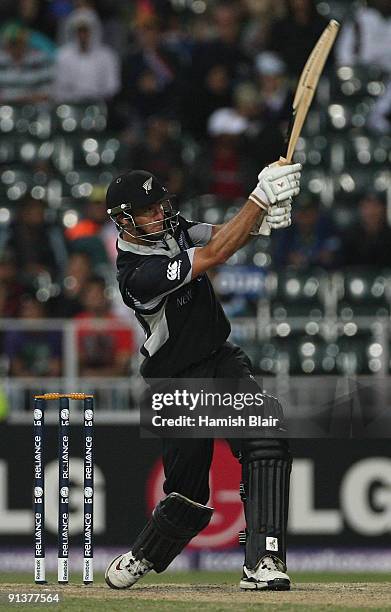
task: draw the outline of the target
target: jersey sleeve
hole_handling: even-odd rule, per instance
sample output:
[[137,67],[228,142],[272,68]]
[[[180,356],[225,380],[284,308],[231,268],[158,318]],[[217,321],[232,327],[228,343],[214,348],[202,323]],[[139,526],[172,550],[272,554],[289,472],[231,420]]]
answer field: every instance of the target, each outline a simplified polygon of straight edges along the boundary
[[192,242],[194,246],[199,247],[204,246],[209,243],[212,237],[212,231],[213,225],[206,223],[190,221],[184,218],[186,225],[186,229]]
[[132,300],[135,306],[147,310],[155,308],[164,297],[176,290],[183,285],[190,282],[192,278],[192,267],[195,248],[190,248],[171,258],[158,255],[152,255],[148,257],[134,270],[132,274],[124,278],[120,286],[121,293]]

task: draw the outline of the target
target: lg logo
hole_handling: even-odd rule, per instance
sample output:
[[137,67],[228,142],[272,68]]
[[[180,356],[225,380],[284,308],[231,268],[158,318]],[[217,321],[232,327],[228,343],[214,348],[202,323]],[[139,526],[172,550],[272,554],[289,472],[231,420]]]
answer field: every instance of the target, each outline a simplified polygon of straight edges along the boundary
[[[339,497],[340,501],[338,509],[326,509],[316,508],[315,499],[315,492],[317,488],[314,461],[306,459],[299,459],[294,462],[292,475],[291,490],[290,519],[289,523],[290,533],[297,535],[302,534],[336,534],[341,533],[346,525],[352,530],[364,536],[378,536],[391,531],[391,459],[383,457],[373,457],[360,460],[352,465],[343,476],[339,489]],[[332,475],[330,471],[330,489],[332,486]]]

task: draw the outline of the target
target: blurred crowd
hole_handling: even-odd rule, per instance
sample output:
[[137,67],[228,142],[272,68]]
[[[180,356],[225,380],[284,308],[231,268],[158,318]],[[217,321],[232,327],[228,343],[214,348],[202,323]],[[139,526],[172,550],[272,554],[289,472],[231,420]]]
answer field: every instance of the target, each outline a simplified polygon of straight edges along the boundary
[[[314,0],[231,0],[225,1],[107,0],[2,0],[0,7],[0,104],[48,104],[105,102],[108,109],[108,130],[128,147],[122,168],[145,168],[156,174],[181,201],[203,194],[211,194],[228,207],[231,202],[245,198],[254,185],[259,171],[283,152],[294,86],[308,55],[328,21]],[[70,318],[76,320],[80,374],[114,376],[126,374],[130,357],[139,342],[134,332],[122,323],[124,314],[116,296],[114,271],[116,231],[106,216],[103,187],[97,185],[84,203],[82,217],[64,227],[42,199],[27,198],[18,204],[12,222],[0,237],[0,317],[39,320],[49,317]],[[297,201],[292,228],[271,237],[271,266],[278,270],[288,267],[301,271],[317,267],[332,270],[354,265],[391,268],[391,235],[383,197],[370,186],[359,196],[357,223],[341,231],[316,197],[305,194]],[[374,0],[347,10],[346,22],[326,68],[331,73],[337,66],[378,65],[388,79],[391,72],[391,9],[389,0]],[[14,376],[59,375],[61,368],[61,338],[57,331],[11,330],[2,333],[3,352],[8,356],[4,371]],[[374,133],[391,133],[391,83],[375,105],[368,124]],[[91,325],[91,319],[102,319],[102,327]]]

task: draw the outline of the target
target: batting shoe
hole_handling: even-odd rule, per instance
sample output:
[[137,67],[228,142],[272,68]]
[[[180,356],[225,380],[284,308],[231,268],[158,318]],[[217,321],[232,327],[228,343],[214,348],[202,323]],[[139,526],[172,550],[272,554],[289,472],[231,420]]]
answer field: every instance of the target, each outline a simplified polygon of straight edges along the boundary
[[279,558],[272,556],[264,556],[253,570],[243,566],[243,575],[240,584],[240,589],[245,590],[290,590],[290,579],[286,573],[286,566]]
[[105,581],[110,588],[117,589],[125,589],[132,586],[152,569],[153,564],[144,559],[140,560],[136,559],[131,550],[129,552],[119,556],[112,560],[105,572]]

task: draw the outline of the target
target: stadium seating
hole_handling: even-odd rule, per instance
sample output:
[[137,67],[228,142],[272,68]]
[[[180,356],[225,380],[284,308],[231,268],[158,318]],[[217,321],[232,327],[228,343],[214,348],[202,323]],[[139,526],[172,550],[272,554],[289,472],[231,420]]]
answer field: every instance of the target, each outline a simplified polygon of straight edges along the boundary
[[84,104],[61,104],[54,109],[53,114],[53,120],[56,131],[64,134],[79,133],[101,133],[105,131],[107,126],[107,106],[103,103],[93,103],[88,105]]
[[112,166],[120,167],[125,165],[126,157],[125,158],[126,147],[121,146],[120,141],[116,138],[89,135],[83,138],[77,136],[58,138],[56,139],[55,158],[55,163],[60,171],[73,169],[73,167],[91,169],[96,168],[100,170],[105,167]]
[[303,164],[308,164],[309,168],[321,166],[322,167],[330,165],[330,148],[328,139],[323,135],[318,134],[318,135],[311,137],[301,137],[297,144],[295,155],[295,160]]
[[52,130],[52,113],[49,104],[28,104],[22,105],[18,104],[12,105],[0,105],[0,133],[8,135],[17,136],[22,134],[32,136],[41,139],[46,139],[50,137]]
[[293,332],[284,337],[274,336],[256,346],[246,346],[245,349],[251,358],[256,372],[261,375],[297,375],[320,374],[325,375],[337,373],[336,356],[337,350],[335,345],[327,343],[320,334],[310,335],[297,332]]
[[391,173],[386,166],[384,169],[374,171],[373,169],[366,167],[351,167],[347,166],[345,171],[331,175],[333,199],[346,202],[356,203],[363,193],[367,192],[370,189],[377,192],[382,193],[386,192],[390,181]]
[[357,207],[348,202],[341,201],[336,204],[330,211],[333,222],[339,231],[343,231],[353,226],[358,219]]
[[325,297],[327,289],[328,277],[326,273],[322,271],[315,273],[302,273],[288,271],[277,274],[271,274],[268,278],[267,284],[270,301],[270,305],[271,317],[275,320],[284,320],[290,317],[305,317],[312,320],[317,320],[321,319],[325,311]]
[[338,298],[337,313],[344,321],[354,319],[357,317],[385,317],[390,315],[391,275],[390,270],[383,273],[379,271],[352,270],[336,276]]
[[376,98],[384,93],[384,72],[380,67],[373,65],[371,66],[357,65],[355,66],[342,66],[338,68],[334,79],[332,79],[332,99],[338,101],[361,101],[370,98]]
[[357,325],[352,322],[344,326],[345,333],[337,340],[336,344],[338,351],[336,358],[337,373],[350,376],[376,373],[380,373],[382,369],[383,359],[383,349],[381,343],[375,339],[372,333],[368,330],[359,330]]
[[350,376],[380,373],[384,367],[384,358],[382,344],[375,338],[370,330],[359,331],[357,327],[347,325],[341,328],[342,335],[334,340],[326,339],[320,333],[312,335],[298,332],[291,333],[285,337],[279,337],[275,336],[268,340],[258,344],[250,343],[244,346],[244,349],[250,357],[254,366],[256,373],[260,375],[294,375],[298,376],[315,375],[343,375]]
[[77,169],[71,170],[65,174],[62,181],[64,197],[69,197],[78,200],[83,198],[87,198],[91,195],[94,185],[108,185],[118,172],[114,167],[107,167],[109,168],[95,170]]

